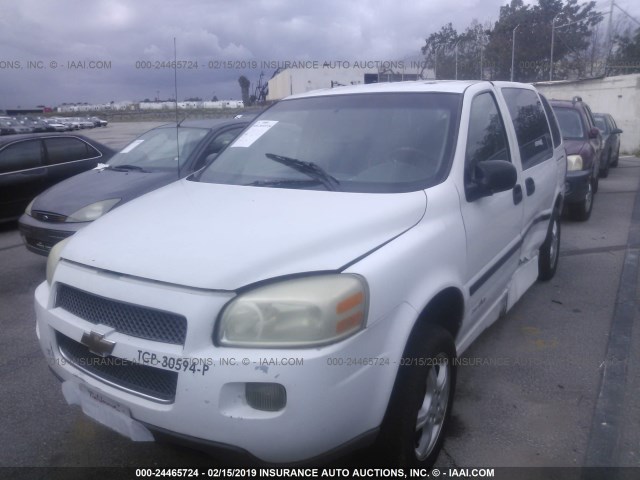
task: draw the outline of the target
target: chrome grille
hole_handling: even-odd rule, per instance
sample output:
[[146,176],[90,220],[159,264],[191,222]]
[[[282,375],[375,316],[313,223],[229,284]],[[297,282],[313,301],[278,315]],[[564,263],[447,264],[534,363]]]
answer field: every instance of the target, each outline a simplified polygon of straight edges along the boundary
[[56,336],[59,350],[64,359],[82,371],[111,385],[129,392],[146,398],[164,403],[172,403],[175,399],[178,373],[176,372],[139,364],[116,357],[111,356],[103,357],[90,352],[86,346],[73,340],[57,331]]
[[124,334],[160,342],[183,345],[185,340],[187,325],[186,317],[176,314],[113,300],[89,293],[64,284],[58,284],[56,299],[56,306],[61,308],[91,323],[109,326]]

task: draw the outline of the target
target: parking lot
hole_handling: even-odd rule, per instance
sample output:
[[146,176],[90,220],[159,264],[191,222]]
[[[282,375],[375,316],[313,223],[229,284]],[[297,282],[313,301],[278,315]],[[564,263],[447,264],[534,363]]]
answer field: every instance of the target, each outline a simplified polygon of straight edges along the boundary
[[[562,224],[561,258],[557,275],[550,282],[534,284],[509,314],[500,319],[481,336],[461,358],[451,428],[437,465],[441,467],[560,466],[604,465],[640,467],[640,327],[638,323],[638,254],[640,247],[640,158],[621,156],[619,168],[612,169],[608,179],[601,179],[591,219],[584,223],[565,220]],[[219,461],[201,453],[163,443],[133,443],[86,418],[77,407],[67,407],[58,382],[51,374],[38,345],[34,329],[33,291],[45,276],[45,258],[29,253],[23,246],[15,223],[0,225],[0,377],[3,387],[0,408],[4,413],[0,433],[0,466],[209,466]],[[158,124],[113,124],[106,128],[87,130],[84,134],[115,148],[121,148],[136,135]],[[353,464],[367,463],[366,454],[349,457]]]

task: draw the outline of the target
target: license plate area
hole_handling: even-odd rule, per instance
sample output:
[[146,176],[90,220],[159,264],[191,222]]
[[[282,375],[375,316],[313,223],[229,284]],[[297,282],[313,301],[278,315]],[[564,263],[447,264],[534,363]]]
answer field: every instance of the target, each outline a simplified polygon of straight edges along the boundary
[[101,424],[109,428],[134,441],[153,441],[154,438],[150,431],[141,423],[133,419],[129,408],[119,402],[104,394],[89,387],[83,383],[78,383],[72,380],[68,380],[62,383],[63,394],[68,404],[80,406],[84,414]]

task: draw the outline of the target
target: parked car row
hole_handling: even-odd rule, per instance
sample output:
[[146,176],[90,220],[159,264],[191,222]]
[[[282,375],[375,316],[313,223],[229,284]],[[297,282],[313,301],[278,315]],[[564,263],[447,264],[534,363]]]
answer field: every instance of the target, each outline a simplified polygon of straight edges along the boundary
[[[141,195],[192,173],[202,167],[226,146],[244,128],[249,124],[251,117],[235,120],[198,120],[182,122],[178,128],[173,123],[150,130],[135,140],[110,159],[102,158],[96,169],[96,161],[85,164],[83,170],[93,169],[66,179],[33,199],[20,219],[19,228],[26,246],[32,252],[47,255],[54,244],[71,235],[107,212]],[[180,146],[179,154],[176,147],[178,142]],[[176,144],[176,130],[179,138]]]
[[598,190],[599,179],[608,177],[609,169],[618,165],[620,142],[619,135],[624,132],[618,128],[612,115],[604,113],[592,113],[591,108],[577,96],[570,100],[549,100],[561,130],[567,157],[566,195],[565,204],[568,215],[575,220],[584,221],[588,220],[592,212],[594,197]]
[[85,118],[79,117],[39,117],[35,118],[31,117],[16,117],[0,116],[0,135],[6,135],[32,133],[51,132],[59,132],[106,126],[108,121],[95,117],[89,117]]

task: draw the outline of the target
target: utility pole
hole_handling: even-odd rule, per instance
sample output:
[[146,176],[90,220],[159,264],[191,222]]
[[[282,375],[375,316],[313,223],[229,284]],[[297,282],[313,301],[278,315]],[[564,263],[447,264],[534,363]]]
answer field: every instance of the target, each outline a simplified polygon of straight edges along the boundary
[[552,81],[553,77],[553,70],[554,48],[555,28],[555,24],[557,17],[561,14],[559,13],[554,16],[554,17],[552,21],[551,42],[550,63],[550,68],[549,81]]
[[514,69],[515,49],[515,37],[516,31],[520,25],[521,24],[517,24],[515,28],[513,29],[512,34],[512,50],[511,69],[511,73],[510,80],[513,81],[514,79]]
[[605,59],[605,66],[603,74],[606,76],[609,62],[609,57],[611,53],[612,49],[612,26],[613,12],[615,1],[611,0],[609,16],[608,28],[607,32],[608,34],[608,44],[607,53]]
[[458,45],[462,39],[459,39],[456,43],[454,47],[455,53],[455,78],[457,81],[458,77]]

